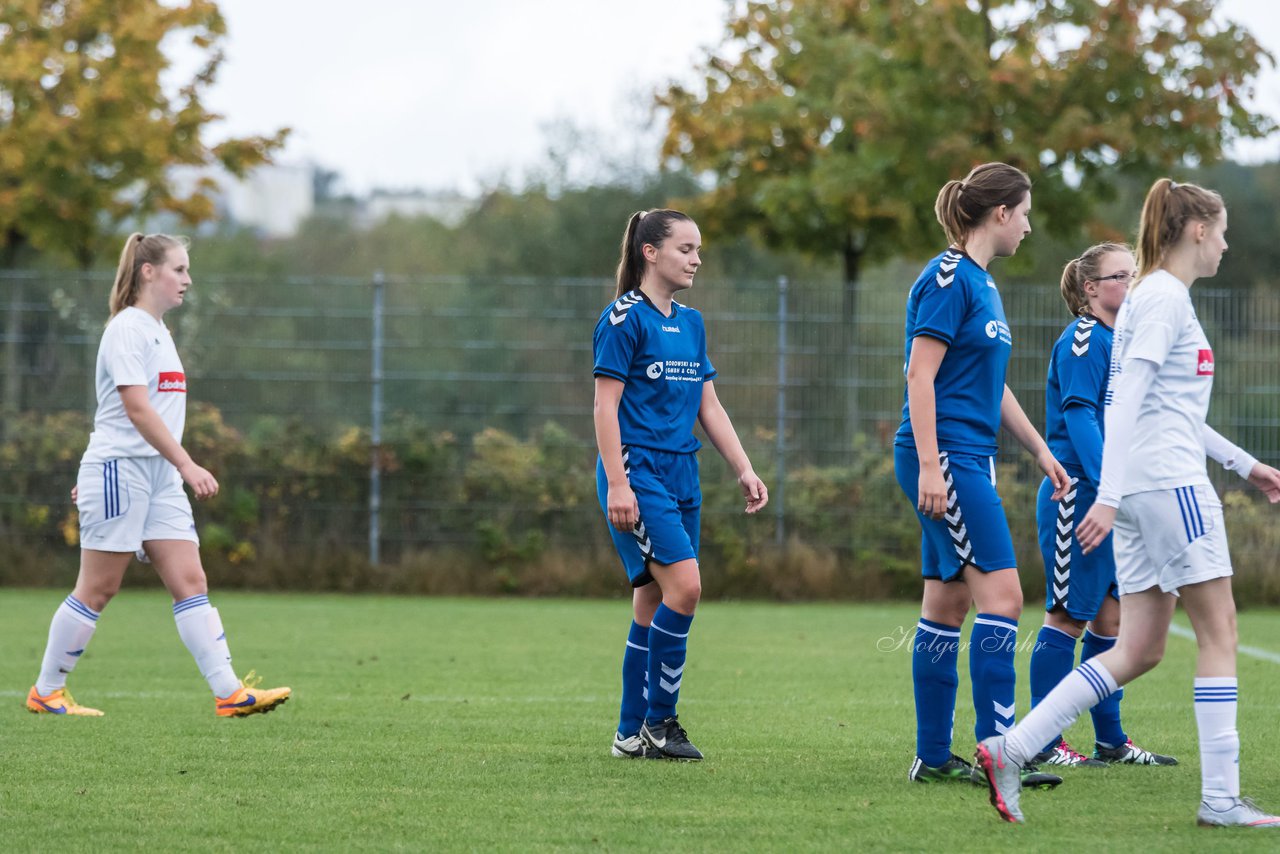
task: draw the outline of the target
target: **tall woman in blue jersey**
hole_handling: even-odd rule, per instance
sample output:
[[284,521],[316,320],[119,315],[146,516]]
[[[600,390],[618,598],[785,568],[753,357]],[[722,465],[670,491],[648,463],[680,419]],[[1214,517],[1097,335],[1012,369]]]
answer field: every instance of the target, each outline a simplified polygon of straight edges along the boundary
[[698,556],[701,495],[696,454],[701,445],[692,432],[696,421],[736,473],[750,514],[767,504],[767,487],[755,473],[713,385],[715,371],[707,355],[705,331],[700,313],[676,302],[673,296],[692,287],[700,263],[700,231],[687,215],[670,209],[636,213],[630,218],[622,242],[615,301],[603,312],[594,331],[595,429],[598,448],[597,491],[616,548],[633,587],[634,616],[624,655],[621,715],[611,752],[616,756],[698,760],[702,758],[677,719],[676,706],[685,664],[687,639],[701,590]]
[[[1030,659],[1031,705],[1036,706],[1075,666],[1075,643],[1083,633],[1082,662],[1114,646],[1119,628],[1119,605],[1114,558],[1110,536],[1101,547],[1085,555],[1074,535],[1078,508],[1088,508],[1095,502],[1102,464],[1104,407],[1116,316],[1135,275],[1136,263],[1129,246],[1113,243],[1096,244],[1066,265],[1061,280],[1061,293],[1073,318],[1052,348],[1046,384],[1046,441],[1071,478],[1071,488],[1060,501],[1052,501],[1053,484],[1046,478],[1038,493],[1037,524],[1046,577],[1046,616]],[[1175,765],[1177,760],[1136,747],[1120,725],[1121,690],[1092,708],[1096,747],[1092,760],[1075,751],[1059,733],[1033,761],[1040,764],[1069,766],[1117,764]]]
[[[921,782],[970,779],[970,765],[951,751],[960,630],[972,602],[979,610],[970,635],[969,662],[978,741],[1014,724],[1016,631],[1023,600],[1010,533],[995,483],[997,435],[1002,425],[1023,445],[1054,484],[1056,500],[1064,492],[1069,480],[1005,383],[1012,343],[999,292],[987,269],[995,258],[1012,256],[1030,229],[1030,179],[1018,169],[998,162],[975,167],[963,181],[949,181],[936,196],[935,212],[951,246],[927,264],[908,295],[905,334],[906,387],[903,419],[895,441],[895,470],[900,485],[914,506],[922,528],[923,604],[913,651],[913,675],[917,724],[917,748],[908,779]],[[1037,782],[1053,785],[1061,779],[1044,774]]]

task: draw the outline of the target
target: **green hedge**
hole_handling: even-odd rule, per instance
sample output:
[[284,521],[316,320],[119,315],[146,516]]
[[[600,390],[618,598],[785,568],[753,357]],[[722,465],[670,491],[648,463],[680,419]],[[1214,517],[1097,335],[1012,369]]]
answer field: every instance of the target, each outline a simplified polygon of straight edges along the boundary
[[[333,434],[301,419],[261,418],[244,432],[227,425],[214,407],[192,406],[185,443],[195,459],[218,475],[223,490],[215,500],[196,505],[203,557],[212,587],[425,593],[551,595],[627,595],[595,496],[594,452],[562,427],[550,422],[524,439],[490,428],[465,440],[448,432],[433,432],[408,415],[390,418],[379,458],[383,484],[382,565],[370,566],[367,555],[371,447],[367,431],[352,427]],[[917,598],[919,593],[919,527],[894,478],[891,448],[862,436],[855,441],[848,466],[792,468],[785,483],[785,514],[779,519],[776,502],[757,517],[747,517],[732,474],[712,450],[702,454],[704,499],[701,558],[705,595],[721,598],[817,599]],[[78,528],[69,494],[89,425],[82,413],[61,413],[21,417],[0,449],[0,583],[69,585],[76,573]],[[1236,592],[1241,603],[1280,604],[1280,531],[1274,509],[1232,480],[1224,494],[1236,571]],[[1023,461],[1000,467],[1000,489],[1012,528],[1028,601],[1043,598],[1043,575],[1033,529],[1037,474]],[[775,490],[770,436],[760,436],[753,451],[758,469]],[[155,584],[149,568],[134,567],[129,583]],[[785,527],[784,545],[777,545],[779,521]]]

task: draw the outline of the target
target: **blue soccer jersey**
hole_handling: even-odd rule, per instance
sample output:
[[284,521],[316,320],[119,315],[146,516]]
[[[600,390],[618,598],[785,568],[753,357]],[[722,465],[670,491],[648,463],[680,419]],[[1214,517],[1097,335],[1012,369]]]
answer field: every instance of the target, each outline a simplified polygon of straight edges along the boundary
[[696,452],[701,446],[693,431],[702,400],[703,382],[714,377],[715,371],[707,355],[705,329],[700,312],[673,301],[670,316],[666,316],[638,289],[621,296],[602,313],[594,332],[594,375],[614,378],[626,384],[618,411],[621,444],[677,453]]
[[1046,440],[1053,455],[1072,476],[1085,478],[1096,486],[1099,480],[1104,429],[1104,398],[1107,387],[1113,337],[1112,328],[1092,317],[1081,317],[1069,323],[1052,348],[1046,384]]
[[[939,450],[989,456],[996,453],[1001,407],[1012,340],[999,293],[990,275],[962,251],[949,249],[928,263],[912,287],[907,301],[904,374],[910,359],[914,339],[923,334],[949,345],[934,381],[936,405],[936,429]],[[904,390],[903,418],[894,443],[906,447],[916,447]]]

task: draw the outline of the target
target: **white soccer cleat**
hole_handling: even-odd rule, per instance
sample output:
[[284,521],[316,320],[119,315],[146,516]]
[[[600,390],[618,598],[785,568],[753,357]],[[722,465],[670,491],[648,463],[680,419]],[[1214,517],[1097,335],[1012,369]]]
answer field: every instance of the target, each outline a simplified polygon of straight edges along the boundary
[[1261,810],[1251,799],[1244,797],[1237,797],[1223,810],[1214,809],[1207,802],[1201,801],[1197,817],[1197,824],[1201,826],[1218,827],[1256,827],[1280,829],[1280,816],[1270,815]]
[[1003,820],[1013,823],[1022,823],[1024,819],[1019,807],[1019,802],[1022,785],[1021,766],[1009,759],[1005,754],[1005,736],[993,736],[978,743],[975,755],[975,766],[985,774],[991,803]]
[[646,754],[644,741],[638,733],[624,738],[620,733],[616,733],[612,745],[611,752],[614,757],[625,758],[644,758]]

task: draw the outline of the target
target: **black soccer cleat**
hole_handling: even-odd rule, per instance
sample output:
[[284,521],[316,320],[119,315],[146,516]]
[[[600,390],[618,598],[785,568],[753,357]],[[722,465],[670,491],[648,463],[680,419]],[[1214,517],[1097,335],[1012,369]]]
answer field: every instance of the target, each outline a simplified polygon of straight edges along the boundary
[[972,765],[957,755],[952,754],[948,760],[940,766],[936,767],[927,766],[919,756],[915,757],[908,772],[908,779],[913,782],[924,783],[966,781],[970,781],[973,771]]
[[[1021,787],[1025,789],[1051,790],[1063,782],[1063,778],[1055,774],[1040,771],[1037,765],[1029,763],[1020,769]],[[976,785],[987,787],[987,778],[981,767],[975,765],[972,771],[971,782]]]
[[676,716],[671,716],[654,725],[646,721],[642,727],[640,735],[645,744],[645,755],[650,758],[684,761],[698,761],[704,759],[703,755],[688,739],[686,732],[679,723]]

